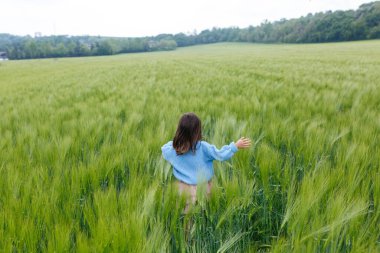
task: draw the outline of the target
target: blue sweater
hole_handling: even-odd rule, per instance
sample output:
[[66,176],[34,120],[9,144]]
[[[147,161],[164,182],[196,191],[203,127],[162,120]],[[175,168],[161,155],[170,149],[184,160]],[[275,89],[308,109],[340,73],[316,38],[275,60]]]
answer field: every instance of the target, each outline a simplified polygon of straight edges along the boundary
[[161,147],[163,158],[168,161],[173,167],[173,175],[179,180],[184,182],[188,184],[195,185],[202,181],[209,181],[212,177],[214,173],[213,166],[213,160],[225,161],[231,158],[238,150],[233,141],[228,145],[223,146],[221,149],[217,149],[215,145],[212,145],[204,141],[198,141],[196,145],[196,152],[189,151],[181,155],[177,155],[175,149],[173,148],[172,141],[170,141],[166,144]]

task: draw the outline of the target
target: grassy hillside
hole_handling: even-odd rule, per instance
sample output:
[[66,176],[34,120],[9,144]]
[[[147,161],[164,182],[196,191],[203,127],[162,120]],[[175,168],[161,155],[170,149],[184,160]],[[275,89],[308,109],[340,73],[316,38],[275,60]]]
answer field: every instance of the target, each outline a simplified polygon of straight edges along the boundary
[[[175,51],[98,57],[0,62],[0,252],[164,252],[170,251],[221,252],[267,251],[274,252],[380,252],[380,245],[380,41],[310,45],[219,44],[184,48]],[[215,162],[214,188],[210,200],[201,199],[192,212],[186,216],[180,214],[185,201],[176,196],[170,167],[161,157],[160,147],[173,137],[177,122],[181,114],[190,111],[197,113],[202,120],[205,139],[219,147],[242,136],[252,137],[254,144],[250,151],[239,151],[230,162]],[[191,226],[191,231],[186,233],[185,228]]]

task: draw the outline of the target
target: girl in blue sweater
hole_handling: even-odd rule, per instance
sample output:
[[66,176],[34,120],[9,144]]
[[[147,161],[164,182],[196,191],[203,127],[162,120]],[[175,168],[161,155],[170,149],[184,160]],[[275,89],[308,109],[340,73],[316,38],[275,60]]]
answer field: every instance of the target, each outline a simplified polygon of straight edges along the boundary
[[[180,193],[184,193],[190,197],[193,204],[196,200],[197,183],[207,182],[207,193],[209,194],[211,190],[211,180],[214,174],[213,167],[213,161],[215,160],[224,161],[229,159],[240,149],[249,148],[251,144],[250,139],[242,137],[236,142],[232,142],[228,145],[223,146],[221,149],[217,149],[215,145],[212,145],[202,140],[201,121],[194,113],[185,113],[180,119],[174,139],[162,146],[162,155],[173,167],[173,174],[177,181],[178,189]],[[185,210],[186,212],[188,205]]]

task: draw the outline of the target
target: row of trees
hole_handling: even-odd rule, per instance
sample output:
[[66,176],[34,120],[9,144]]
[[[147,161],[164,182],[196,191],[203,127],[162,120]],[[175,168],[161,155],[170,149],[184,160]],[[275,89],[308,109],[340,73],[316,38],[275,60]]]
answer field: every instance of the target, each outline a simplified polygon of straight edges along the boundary
[[247,42],[270,43],[307,43],[330,42],[371,39],[380,38],[380,1],[361,5],[357,10],[326,12],[311,14],[300,18],[288,20],[284,19],[274,22],[265,21],[260,25],[241,29],[236,27],[228,28],[215,28],[203,31],[198,34],[163,34],[153,37],[131,38],[122,38],[86,36],[50,36],[35,38],[28,36],[15,36],[7,34],[0,34],[0,51],[5,51],[10,59],[21,59],[55,57],[87,56],[94,55],[108,55],[122,53],[155,51],[160,50],[173,50],[179,47],[201,44],[221,42]]
[[5,51],[7,54],[9,59],[26,59],[37,58],[60,57],[88,56],[101,55],[107,55],[123,53],[140,52],[163,50],[174,50],[177,46],[176,42],[173,40],[160,39],[162,40],[154,40],[150,38],[119,38],[87,36],[66,36],[62,35],[58,36],[49,36],[34,38],[30,36],[17,36],[6,34],[0,34],[0,51]]
[[247,41],[270,42],[304,43],[333,42],[372,39],[380,38],[380,1],[367,4],[363,4],[356,10],[340,11],[311,14],[297,19],[287,20],[281,20],[273,23],[265,22],[258,27],[249,27],[247,34]]
[[243,29],[235,28],[214,28],[211,30],[205,30],[196,35],[177,34],[170,37],[176,41],[178,46],[185,46],[197,44],[221,42],[246,42],[269,43],[309,43],[332,42],[357,40],[376,39],[380,38],[380,1],[370,3],[361,5],[357,10],[319,12],[321,13],[311,14],[300,18],[287,20],[283,19],[279,21],[271,22],[265,21],[260,25],[256,27],[252,26]]

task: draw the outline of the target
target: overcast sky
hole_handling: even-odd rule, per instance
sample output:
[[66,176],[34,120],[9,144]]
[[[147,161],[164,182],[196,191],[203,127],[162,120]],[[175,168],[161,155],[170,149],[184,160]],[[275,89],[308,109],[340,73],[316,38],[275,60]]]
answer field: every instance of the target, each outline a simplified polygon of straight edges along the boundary
[[293,18],[312,13],[329,10],[342,10],[355,9],[364,3],[372,1],[353,0],[213,0],[102,0],[1,0],[0,7],[0,33],[9,33],[19,35],[24,35],[28,34],[33,36],[36,32],[40,32],[44,35],[60,34],[75,35],[95,35],[128,37],[156,35],[162,33],[171,33],[200,31],[214,27],[226,27],[237,26],[242,28],[251,25],[257,25],[266,19],[273,22],[282,18]]

